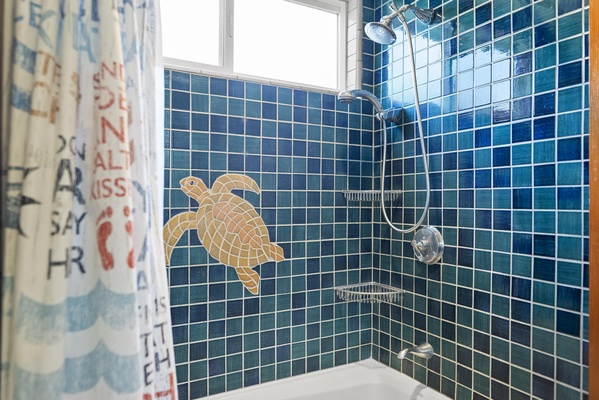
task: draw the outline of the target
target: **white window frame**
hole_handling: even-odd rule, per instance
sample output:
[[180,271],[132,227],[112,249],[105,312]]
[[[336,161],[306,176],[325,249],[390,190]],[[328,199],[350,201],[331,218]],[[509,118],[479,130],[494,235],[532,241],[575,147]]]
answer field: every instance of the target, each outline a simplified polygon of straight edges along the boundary
[[[361,72],[362,48],[361,44],[362,6],[362,0],[285,0],[290,2],[338,14],[338,40],[337,87],[333,88],[326,88],[299,83],[264,77],[240,74],[233,71],[234,59],[233,51],[234,47],[234,6],[235,0],[220,0],[220,60],[219,65],[213,65],[172,58],[164,57],[164,66],[170,69],[239,79],[250,80],[307,89],[318,89],[332,92],[341,90],[361,87]],[[193,45],[192,38],[189,45]]]

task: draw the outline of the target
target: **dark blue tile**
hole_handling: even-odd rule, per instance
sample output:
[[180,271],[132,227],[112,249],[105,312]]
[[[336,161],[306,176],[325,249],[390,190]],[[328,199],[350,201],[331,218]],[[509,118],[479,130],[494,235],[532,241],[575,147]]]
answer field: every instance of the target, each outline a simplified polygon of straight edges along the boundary
[[491,324],[491,331],[492,335],[500,338],[508,340],[510,336],[510,324],[508,320],[496,317],[492,317]]
[[534,255],[538,256],[553,257],[555,256],[555,242],[556,238],[554,235],[550,235],[534,234]]
[[184,92],[176,91],[172,90],[171,93],[171,104],[173,109],[184,110],[190,111],[190,92]]
[[479,148],[480,147],[486,147],[491,145],[491,131],[488,127],[484,129],[480,129],[476,130],[475,135],[475,147]]
[[234,80],[230,80],[229,82],[228,93],[230,97],[243,98],[244,98],[245,94],[245,83],[242,81]]
[[188,112],[172,111],[171,116],[171,129],[189,130],[190,126],[190,113]]
[[189,132],[185,132],[173,131],[172,136],[172,148],[177,149],[189,149],[190,147],[190,141]]
[[222,78],[210,77],[210,94],[217,95],[221,95],[225,96],[227,93],[227,80]]
[[508,15],[494,21],[494,38],[498,38],[507,35],[511,32],[511,17],[512,16]]
[[513,124],[511,128],[512,130],[512,143],[516,143],[523,142],[531,140],[531,125],[530,121],[525,121],[527,122],[522,122]]
[[534,166],[534,186],[555,186],[555,164],[551,164],[547,165]]
[[561,15],[581,8],[582,6],[582,0],[558,0],[558,15]]
[[492,227],[492,211],[490,210],[476,210],[475,214],[476,216],[476,227],[478,228],[487,229],[491,229]]
[[539,398],[544,399],[555,399],[554,392],[554,388],[555,384],[553,379],[547,379],[542,377],[538,375],[533,374],[532,379],[532,391],[533,395]]
[[512,296],[520,299],[527,300],[531,300],[531,280],[517,277],[512,277]]
[[336,97],[332,95],[328,94],[323,94],[322,99],[322,108],[326,109],[327,110],[335,110],[337,102]]
[[577,312],[581,312],[581,289],[563,286],[558,285],[556,298],[558,307]]
[[297,106],[307,106],[307,102],[308,96],[307,92],[303,90],[297,90],[297,89],[293,91],[293,104]]
[[530,347],[531,326],[527,323],[523,324],[513,321],[511,325],[511,340],[516,343],[520,344],[526,347]]
[[511,290],[510,283],[510,277],[506,275],[498,274],[492,274],[492,289],[493,293],[505,295],[509,295]]
[[555,21],[551,21],[541,25],[536,26],[534,30],[534,41],[535,47],[540,47],[552,43],[556,42],[556,30]]
[[227,118],[226,116],[214,115],[210,115],[210,128],[211,132],[227,133]]
[[580,314],[560,310],[556,310],[556,328],[557,332],[558,332],[578,337],[580,336]]
[[562,359],[556,358],[556,377],[557,381],[561,382],[576,388],[580,388],[581,375],[581,371],[580,366]]
[[510,165],[511,161],[511,147],[507,146],[503,147],[493,148],[493,166],[495,167],[502,166],[506,166]]
[[172,89],[179,90],[190,91],[190,74],[176,71],[172,71],[171,73]]
[[259,311],[260,304],[259,299],[248,299],[244,300],[244,315],[253,315],[258,313]]
[[512,203],[514,209],[532,209],[532,189],[513,189],[512,194]]
[[534,120],[534,127],[533,131],[535,140],[553,138],[555,137],[555,131],[556,127],[554,115],[549,117],[541,118]]
[[474,4],[474,1],[472,0],[459,0],[459,9],[458,7],[459,13],[463,13],[473,8]]
[[192,113],[191,120],[192,118],[192,126],[191,126],[193,131],[202,131],[207,132],[209,129],[209,118],[208,114],[206,114]]
[[476,29],[476,33],[475,42],[477,46],[491,41],[492,39],[492,24],[490,23],[488,24],[480,27]]
[[535,96],[534,99],[534,116],[541,116],[555,113],[555,93],[553,92]]
[[511,315],[512,319],[518,321],[529,324],[531,321],[531,305],[529,302],[519,301],[521,300],[511,299]]
[[495,210],[493,213],[493,229],[500,230],[511,230],[512,219],[511,218],[511,211]]
[[581,145],[580,138],[570,138],[557,141],[557,155],[558,161],[581,160]]
[[276,102],[277,100],[277,88],[273,86],[267,85],[263,85],[262,88],[262,100],[265,101],[272,102]]
[[511,187],[511,168],[497,168],[493,170],[493,188],[506,187]]
[[534,237],[530,234],[514,233],[512,237],[512,248],[514,253],[523,254],[532,254],[533,248],[532,242]]
[[475,17],[476,25],[479,25],[484,24],[492,20],[492,4],[488,3],[476,8],[475,13]]
[[520,30],[528,28],[532,26],[532,5],[516,12],[512,14],[512,20],[513,32],[516,32]]
[[539,374],[552,378],[554,375],[554,363],[555,359],[551,356],[535,351],[533,354],[533,371]]
[[218,357],[220,358],[209,359],[208,362],[208,372],[209,376],[212,376],[224,374],[226,370],[225,365],[226,365],[225,358],[226,357]]
[[202,304],[198,305],[194,305],[189,307],[189,322],[193,323],[194,322],[203,322],[207,320],[207,305],[205,304]]
[[577,187],[558,187],[558,209],[563,210],[580,210],[582,205],[582,201],[581,188]]
[[277,118],[277,105],[272,103],[262,103],[262,114],[263,118],[273,120]]
[[[582,83],[582,62],[579,61],[568,64],[558,66],[558,87],[561,88]],[[173,101],[175,100],[173,96]]]
[[491,365],[491,375],[494,379],[505,382],[509,381],[510,368],[509,364],[493,358]]

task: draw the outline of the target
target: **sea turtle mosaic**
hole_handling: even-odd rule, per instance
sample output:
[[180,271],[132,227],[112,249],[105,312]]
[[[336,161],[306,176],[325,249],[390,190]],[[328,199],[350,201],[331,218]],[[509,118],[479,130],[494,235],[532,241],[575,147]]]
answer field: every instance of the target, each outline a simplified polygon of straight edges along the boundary
[[189,176],[180,181],[181,188],[185,194],[199,203],[198,210],[180,213],[171,218],[163,228],[166,262],[170,265],[170,257],[175,246],[185,231],[195,228],[199,239],[210,255],[226,266],[233,267],[244,286],[253,294],[258,294],[260,275],[251,268],[266,262],[285,260],[282,248],[276,244],[270,242],[268,231],[263,220],[250,203],[230,191],[235,189],[251,191],[260,194],[260,189],[254,180],[242,174],[225,174],[216,179],[210,190],[200,178]]

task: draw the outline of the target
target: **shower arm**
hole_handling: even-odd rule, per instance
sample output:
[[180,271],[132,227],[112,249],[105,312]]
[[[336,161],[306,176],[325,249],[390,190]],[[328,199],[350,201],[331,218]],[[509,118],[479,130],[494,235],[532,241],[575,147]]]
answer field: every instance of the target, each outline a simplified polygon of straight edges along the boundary
[[430,202],[430,184],[429,169],[427,159],[420,106],[416,73],[415,58],[413,49],[412,38],[407,24],[403,16],[403,12],[409,8],[409,4],[399,8],[392,2],[391,7],[403,26],[407,36],[411,59],[412,77],[418,128],[420,133],[419,137],[424,166],[426,181],[426,197],[425,206],[421,216],[417,223],[409,229],[401,229],[395,226],[390,220],[385,209],[384,198],[384,182],[386,158],[386,153],[387,141],[386,137],[385,126],[383,128],[383,159],[381,177],[381,199],[380,201],[382,213],[387,224],[395,231],[399,233],[406,234],[414,231],[421,226],[428,213]]

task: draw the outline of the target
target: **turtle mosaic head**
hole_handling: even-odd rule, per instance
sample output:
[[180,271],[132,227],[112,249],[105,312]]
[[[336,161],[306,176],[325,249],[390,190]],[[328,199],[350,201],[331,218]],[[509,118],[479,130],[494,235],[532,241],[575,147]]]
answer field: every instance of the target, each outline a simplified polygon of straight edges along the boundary
[[190,177],[183,178],[180,182],[181,187],[184,193],[195,200],[199,202],[202,196],[208,193],[208,189],[204,182],[199,178],[192,176],[188,176]]

